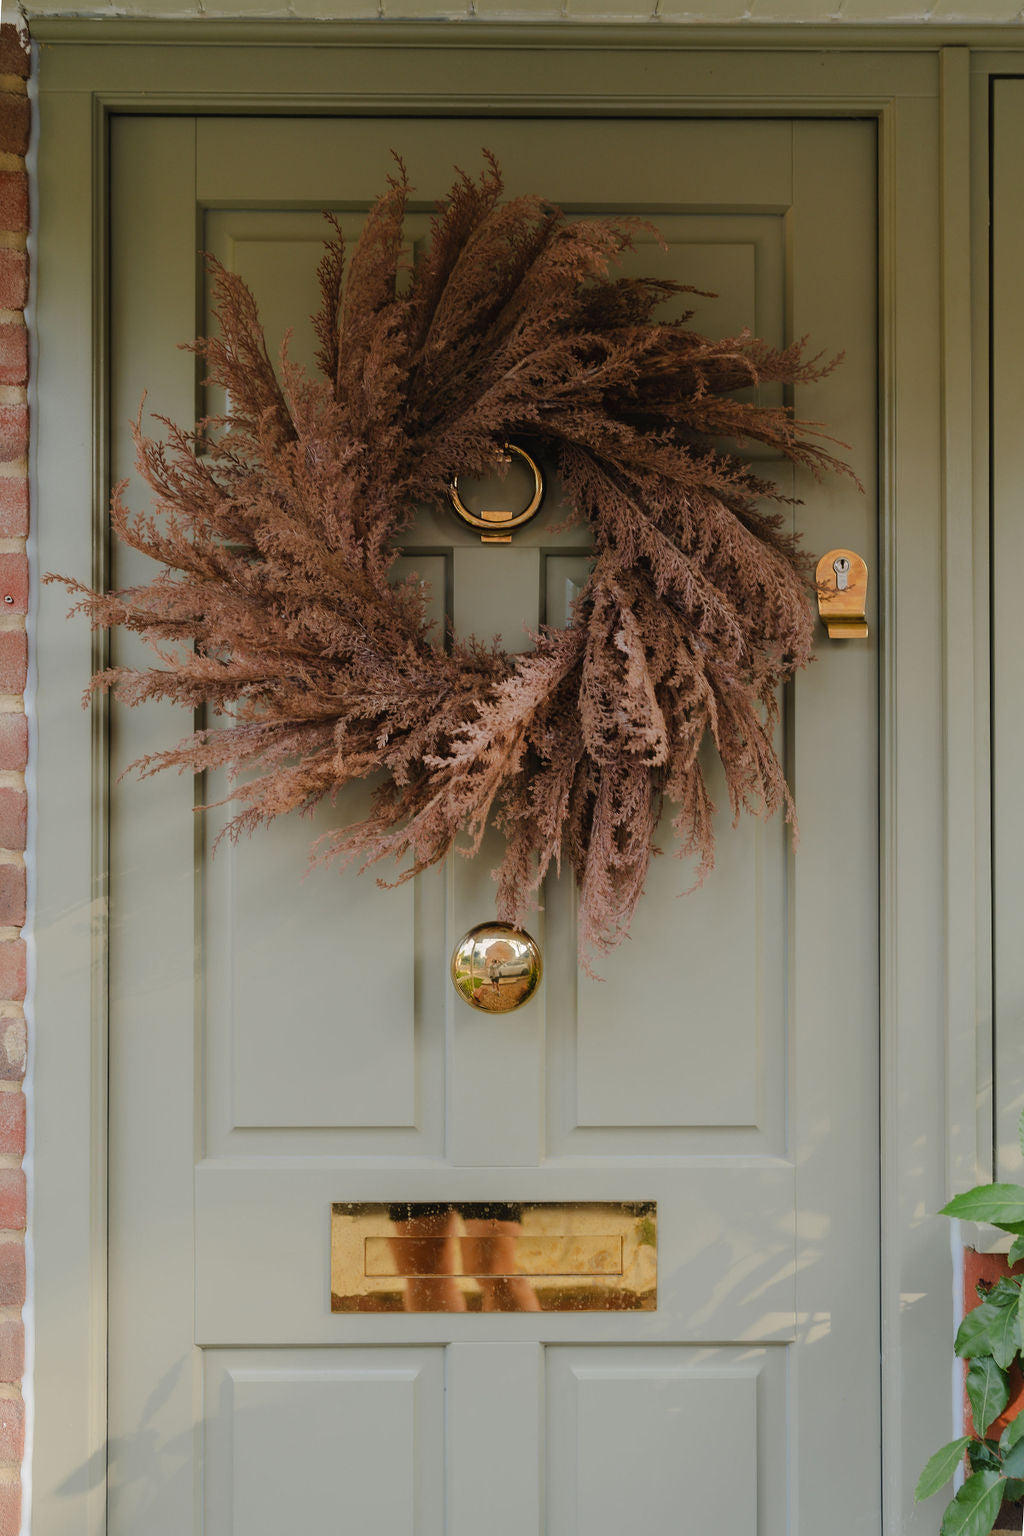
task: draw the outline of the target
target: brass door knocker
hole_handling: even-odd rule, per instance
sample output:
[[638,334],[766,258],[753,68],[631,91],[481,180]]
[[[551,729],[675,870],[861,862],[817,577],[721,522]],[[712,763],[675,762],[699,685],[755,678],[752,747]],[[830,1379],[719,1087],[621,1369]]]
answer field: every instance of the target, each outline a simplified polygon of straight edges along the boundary
[[470,526],[481,531],[481,541],[488,543],[511,543],[511,530],[520,527],[536,515],[544,495],[544,480],[539,465],[528,452],[517,444],[505,442],[497,454],[499,463],[510,464],[512,454],[522,459],[532,472],[534,481],[533,493],[527,507],[519,512],[503,508],[490,509],[474,512],[465,505],[459,493],[459,475],[454,476],[449,488],[450,499],[457,515]]

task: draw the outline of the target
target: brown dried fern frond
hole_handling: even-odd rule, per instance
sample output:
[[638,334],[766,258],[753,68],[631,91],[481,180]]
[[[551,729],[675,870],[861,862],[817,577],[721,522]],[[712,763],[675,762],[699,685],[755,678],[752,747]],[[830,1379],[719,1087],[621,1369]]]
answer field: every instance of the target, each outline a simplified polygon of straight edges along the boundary
[[[731,812],[793,810],[771,739],[779,686],[811,657],[810,565],[764,499],[784,500],[742,460],[742,444],[754,439],[815,472],[844,470],[819,427],[734,397],[753,382],[817,380],[834,365],[796,345],[779,352],[748,334],[716,341],[652,316],[664,297],[694,291],[662,281],[608,275],[633,231],[616,220],[568,221],[538,196],[503,200],[500,169],[490,156],[478,180],[461,174],[433,222],[429,244],[402,288],[402,229],[410,189],[401,164],[348,259],[334,218],[319,272],[322,302],[314,321],[319,378],[271,362],[253,297],[239,277],[212,261],[219,334],[190,344],[230,399],[230,414],[212,434],[168,425],[164,443],[134,431],[140,472],[155,496],[152,516],[131,517],[117,488],[112,512],[118,537],[162,566],[147,586],[100,594],[62,577],[96,626],[123,626],[145,637],[159,661],[149,670],[112,669],[93,680],[131,704],[158,697],[232,719],[232,729],[202,731],[137,766],[143,770],[228,768],[239,807],[230,835],[317,802],[351,781],[384,771],[368,817],[323,839],[317,857],[370,864],[395,856],[402,880],[445,857],[461,831],[478,842],[491,815],[508,839],[498,886],[498,915],[519,922],[545,873],[567,860],[578,880],[581,957],[613,947],[626,933],[643,889],[656,823],[667,799],[682,852],[698,859],[700,877],[714,865],[713,810],[698,749],[709,736],[722,760]],[[515,436],[531,439],[558,464],[565,499],[592,530],[596,563],[567,630],[542,629],[530,654],[510,656],[464,636],[434,646],[418,585],[392,582],[397,536],[418,504],[442,506],[454,476],[487,470],[497,444]]]

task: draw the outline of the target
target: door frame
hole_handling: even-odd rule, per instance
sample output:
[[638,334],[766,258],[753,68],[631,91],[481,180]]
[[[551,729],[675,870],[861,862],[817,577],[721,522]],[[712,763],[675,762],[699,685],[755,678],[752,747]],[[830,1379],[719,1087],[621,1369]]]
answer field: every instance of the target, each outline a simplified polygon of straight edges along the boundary
[[987,793],[987,509],[972,516],[972,436],[970,276],[971,117],[969,48],[927,46],[823,48],[817,34],[787,30],[758,48],[748,32],[536,25],[37,22],[39,107],[32,478],[36,561],[31,621],[36,647],[35,988],[32,1245],[36,1344],[32,1530],[39,1536],[97,1536],[105,1529],[106,1173],[106,708],[78,704],[105,645],[65,623],[66,596],[37,582],[44,570],[87,571],[104,583],[107,545],[107,140],[111,113],[870,117],[878,123],[880,662],[881,1279],[884,1530],[927,1536],[932,1512],[912,1509],[913,1483],[930,1450],[947,1438],[954,1409],[948,1364],[954,1314],[946,1223],[927,1219],[952,1191],[992,1175]]

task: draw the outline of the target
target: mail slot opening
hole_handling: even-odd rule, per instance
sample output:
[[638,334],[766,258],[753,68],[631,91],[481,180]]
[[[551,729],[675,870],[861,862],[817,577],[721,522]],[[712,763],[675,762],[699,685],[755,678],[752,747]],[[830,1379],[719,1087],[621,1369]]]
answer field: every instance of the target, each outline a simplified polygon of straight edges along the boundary
[[538,1202],[437,1200],[335,1203],[332,1208],[331,1249],[331,1309],[335,1312],[407,1312],[656,1310],[657,1300],[657,1212],[655,1202]]
[[472,1245],[467,1256],[466,1245],[445,1244],[439,1256],[437,1239],[407,1236],[385,1237],[368,1236],[364,1240],[364,1272],[367,1277],[425,1277],[438,1274],[469,1278],[510,1278],[514,1276],[553,1278],[572,1276],[622,1276],[622,1237],[608,1234],[591,1237],[574,1237],[565,1233],[546,1237],[525,1235],[513,1237],[507,1246],[514,1248],[514,1266],[500,1269],[484,1268],[473,1262]]

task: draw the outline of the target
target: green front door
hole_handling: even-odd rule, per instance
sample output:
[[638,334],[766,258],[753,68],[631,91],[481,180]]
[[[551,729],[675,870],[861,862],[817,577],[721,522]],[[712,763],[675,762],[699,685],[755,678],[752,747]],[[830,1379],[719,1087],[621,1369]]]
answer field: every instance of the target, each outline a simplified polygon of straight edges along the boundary
[[[110,1536],[309,1536],[353,1530],[383,1536],[612,1536],[627,1528],[722,1536],[877,1536],[880,1526],[877,931],[877,688],[875,642],[831,644],[821,634],[818,661],[788,691],[783,746],[802,826],[796,855],[780,823],[719,824],[719,865],[702,892],[680,899],[689,871],[668,856],[655,861],[631,937],[591,981],[576,969],[572,888],[551,881],[535,924],[547,968],[541,997],[522,1012],[485,1020],[458,1002],[445,977],[453,942],[493,911],[493,839],[474,864],[460,859],[397,891],[323,869],[303,880],[310,837],[353,811],[358,797],[210,856],[219,813],[197,821],[191,781],[117,779],[126,763],[183,735],[187,721],[161,706],[114,713],[111,803]],[[694,322],[713,335],[748,327],[778,344],[809,332],[815,348],[847,353],[841,369],[794,402],[845,440],[867,492],[796,478],[794,517],[812,551],[850,545],[875,565],[875,149],[873,125],[857,122],[121,117],[112,132],[112,386],[115,479],[132,472],[127,425],[147,389],[147,409],[187,423],[206,408],[182,342],[208,324],[200,251],[212,250],[253,285],[273,343],[294,326],[293,355],[307,358],[323,207],[336,208],[353,233],[400,151],[416,188],[415,242],[457,165],[473,171],[485,146],[498,153],[510,192],[539,191],[575,214],[616,211],[654,219],[669,249],[641,235],[635,265],[714,291]],[[332,1202],[657,1202],[658,1307],[638,1312],[420,1315],[331,1311],[330,1216]],[[560,530],[557,486],[541,516],[505,547],[487,547],[453,519],[421,519],[403,555],[462,631],[520,648],[537,622],[563,623],[588,559],[582,532]],[[145,576],[136,559],[114,551],[116,584]]]

